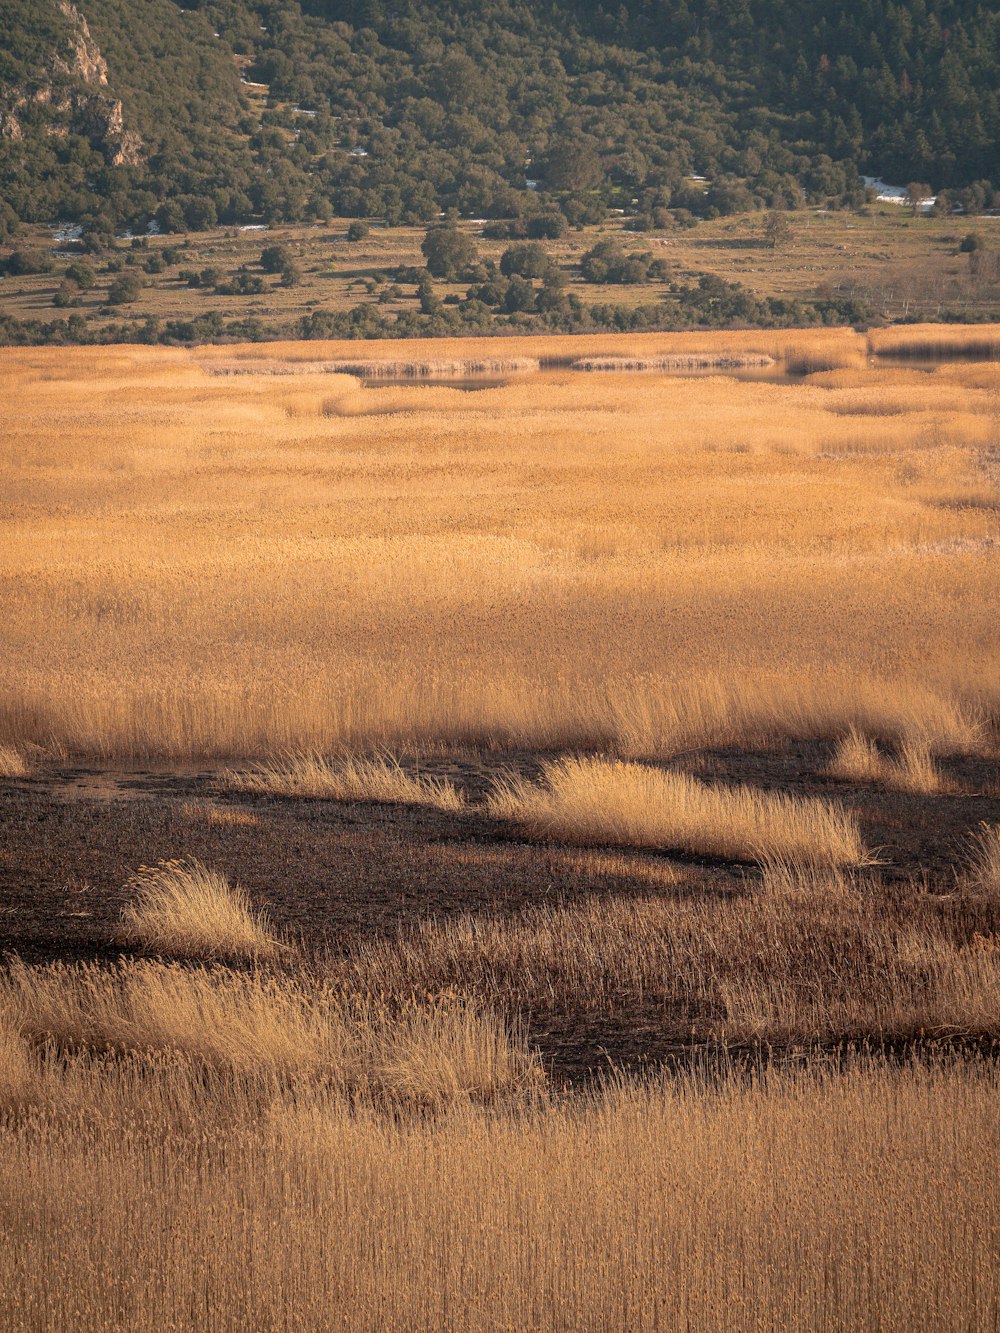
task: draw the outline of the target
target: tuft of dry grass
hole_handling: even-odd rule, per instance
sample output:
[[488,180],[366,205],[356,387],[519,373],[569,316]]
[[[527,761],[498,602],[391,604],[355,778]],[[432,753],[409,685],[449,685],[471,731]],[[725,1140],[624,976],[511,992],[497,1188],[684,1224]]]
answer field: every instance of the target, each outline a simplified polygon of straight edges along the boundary
[[23,751],[11,745],[0,744],[0,778],[16,778],[29,776],[32,770],[31,764]]
[[272,932],[265,914],[253,909],[248,895],[240,888],[230,886],[225,876],[204,866],[195,858],[159,862],[155,867],[141,867],[125,886],[136,894],[136,901],[123,908],[122,919],[126,942],[166,956],[193,958],[265,958],[277,956],[282,947]]
[[260,816],[252,811],[233,806],[221,805],[209,800],[191,800],[181,803],[180,812],[184,818],[205,823],[211,826],[226,827],[249,827],[258,826],[261,822]]
[[19,1032],[4,1016],[0,1016],[0,1115],[7,1109],[30,1104],[38,1093],[38,1075],[27,1047]]
[[973,841],[971,853],[964,879],[965,883],[973,889],[1000,897],[1000,825],[994,825],[984,822],[979,833]]
[[459,811],[465,806],[462,794],[449,779],[408,774],[396,759],[390,756],[328,758],[318,753],[305,752],[266,762],[248,771],[227,770],[220,776],[220,785],[231,791],[321,799],[428,805],[447,811]]
[[935,794],[954,790],[954,785],[941,771],[934,760],[929,742],[915,738],[903,742],[895,758],[882,753],[874,741],[856,729],[852,728],[841,740],[826,771],[829,776],[849,781],[879,783],[893,790],[916,794]]
[[872,863],[852,814],[817,799],[800,799],[743,786],[711,786],[687,775],[633,763],[590,757],[569,757],[545,763],[539,783],[512,775],[497,784],[486,807],[494,818],[512,821],[534,837],[572,843],[620,845],[682,850],[696,854],[752,861],[781,859],[808,864],[856,865]]

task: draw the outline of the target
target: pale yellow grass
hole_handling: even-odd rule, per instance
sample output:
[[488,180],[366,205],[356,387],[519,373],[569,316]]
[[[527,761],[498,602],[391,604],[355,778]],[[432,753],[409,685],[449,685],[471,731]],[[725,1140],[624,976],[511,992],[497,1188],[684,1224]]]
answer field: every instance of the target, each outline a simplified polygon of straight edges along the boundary
[[123,933],[127,942],[166,956],[197,958],[273,957],[282,950],[264,913],[253,908],[246,891],[230,885],[225,876],[193,859],[162,861],[154,867],[141,867],[125,886],[136,898],[122,910]]
[[984,823],[974,840],[965,877],[966,883],[975,889],[995,895],[1000,895],[1000,825]]
[[702,855],[761,861],[777,858],[808,864],[863,864],[871,861],[853,816],[839,807],[816,799],[803,799],[744,786],[713,786],[681,773],[628,762],[589,757],[572,757],[546,762],[538,783],[513,774],[497,784],[486,807],[494,818],[509,820],[535,837],[573,843],[625,845],[680,850]]
[[926,375],[864,367],[864,340],[846,331],[510,340],[503,353],[546,361],[565,357],[757,354],[842,367],[792,384],[551,370],[480,395],[433,387],[364,389],[346,375],[210,375],[211,366],[233,359],[294,365],[339,357],[453,359],[497,355],[496,344],[302,345],[186,350],[129,348],[4,349],[2,494],[0,743],[62,745],[84,754],[258,759],[281,751],[362,752],[426,743],[608,748],[647,758],[701,745],[774,743],[788,737],[841,737],[851,725],[892,744],[927,731],[934,751],[981,747],[1000,708],[1000,633],[993,610],[1000,493],[991,460],[997,428],[997,384],[973,367]]
[[0,778],[15,778],[28,776],[31,771],[31,765],[26,755],[13,745],[6,745],[0,744]]
[[845,1072],[772,1072],[759,1078],[613,1084],[601,1091],[509,1112],[468,1109],[439,1118],[389,1117],[320,1090],[263,1098],[234,1081],[194,1082],[179,1068],[146,1069],[126,1064],[93,1070],[78,1062],[59,1075],[63,1111],[5,1118],[0,1142],[6,1244],[0,1247],[0,1321],[5,1327],[141,1333],[166,1327],[386,1329],[511,1330],[806,1328],[908,1333],[991,1326],[1000,1296],[1000,1211],[994,1177],[998,1140],[996,1067],[989,1064],[889,1067],[870,1063]]
[[919,794],[932,794],[954,790],[954,786],[935,763],[927,741],[909,740],[903,743],[895,757],[881,752],[875,742],[853,727],[839,742],[835,753],[826,770],[830,776],[850,781],[878,783],[894,790]]
[[465,804],[462,794],[448,779],[406,773],[397,759],[387,755],[368,757],[353,755],[331,758],[315,753],[300,753],[269,761],[248,771],[225,770],[219,780],[221,786],[230,791],[323,799],[422,804],[449,811],[461,810]]
[[221,805],[209,800],[191,800],[182,803],[180,809],[183,816],[193,821],[198,821],[220,827],[247,827],[258,826],[261,822],[260,816],[252,811],[233,806]]

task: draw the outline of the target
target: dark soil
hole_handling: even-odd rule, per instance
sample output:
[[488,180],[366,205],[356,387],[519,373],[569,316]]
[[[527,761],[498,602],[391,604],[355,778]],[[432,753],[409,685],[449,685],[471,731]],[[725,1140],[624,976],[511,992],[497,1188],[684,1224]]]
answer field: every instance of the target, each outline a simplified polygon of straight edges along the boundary
[[[0,780],[0,956],[13,953],[31,962],[116,959],[125,951],[116,939],[127,878],[138,866],[193,855],[245,887],[281,930],[316,951],[339,951],[361,939],[393,934],[422,918],[444,918],[469,913],[515,915],[534,905],[560,903],[604,893],[739,893],[754,868],[671,855],[684,871],[676,887],[651,888],[648,866],[658,853],[625,852],[611,869],[558,849],[529,844],[472,809],[456,815],[418,807],[220,794],[212,772],[148,770],[116,771],[79,766],[20,780]],[[835,782],[820,775],[830,751],[819,744],[753,754],[720,751],[691,760],[692,769],[717,781],[747,781],[769,789],[836,798],[856,810],[868,845],[879,852],[885,885],[920,878],[947,893],[980,821],[1000,822],[997,764],[969,757],[948,766],[961,795],[913,796]],[[634,1066],[675,1054],[683,1047],[683,1025],[664,1024],[664,1014],[633,1011],[623,1014],[566,1013],[530,1019],[531,1034],[555,1069],[572,1074],[623,1062]],[[450,775],[474,802],[481,799],[493,775],[505,767],[535,772],[542,756],[505,754],[425,758],[421,770]],[[211,823],[204,812],[212,808],[249,812],[255,823]]]

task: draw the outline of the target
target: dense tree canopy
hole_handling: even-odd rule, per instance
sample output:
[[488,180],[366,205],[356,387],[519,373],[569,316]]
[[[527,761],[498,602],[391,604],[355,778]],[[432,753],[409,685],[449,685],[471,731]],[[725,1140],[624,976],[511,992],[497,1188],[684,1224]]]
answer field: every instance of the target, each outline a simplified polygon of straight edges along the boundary
[[[463,215],[522,221],[524,236],[540,216],[585,224],[615,206],[645,218],[794,206],[806,198],[861,200],[859,172],[942,187],[992,197],[989,181],[1000,181],[1000,10],[979,0],[643,0],[597,6],[573,0],[163,0],[77,0],[108,67],[108,87],[95,90],[67,68],[75,21],[53,0],[0,0],[0,191],[8,208],[24,220],[76,219],[97,230],[157,224],[172,231],[250,220],[289,221],[340,215],[427,222],[451,207]],[[115,154],[110,109],[115,99],[142,149]]]

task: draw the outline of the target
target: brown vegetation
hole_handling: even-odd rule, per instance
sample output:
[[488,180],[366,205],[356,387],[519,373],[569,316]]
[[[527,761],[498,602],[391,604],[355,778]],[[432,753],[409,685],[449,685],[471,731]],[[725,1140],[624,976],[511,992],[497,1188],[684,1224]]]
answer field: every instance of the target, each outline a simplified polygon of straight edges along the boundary
[[[1000,705],[996,578],[1000,367],[954,363],[931,372],[869,365],[867,341],[848,330],[510,341],[505,351],[549,368],[479,396],[431,385],[368,387],[329,367],[358,353],[344,344],[157,351],[138,348],[6,351],[0,552],[0,778],[9,819],[0,827],[5,923],[39,966],[7,957],[0,982],[0,1324],[13,1328],[775,1328],[928,1329],[986,1326],[997,1313],[996,1044],[1000,1037],[1000,839],[993,779]],[[802,372],[763,382],[657,374],[578,375],[568,359],[708,366],[759,357]],[[460,344],[367,346],[353,368],[475,361],[489,350]],[[110,782],[94,756],[159,760]],[[221,762],[165,774],[184,755]],[[123,943],[159,957],[119,958]]]
[[299,753],[259,765],[248,771],[225,770],[220,777],[220,786],[229,791],[323,799],[425,804],[444,810],[459,811],[464,803],[461,794],[449,780],[408,774],[396,759],[388,755],[369,757],[349,755],[333,759],[314,753]]
[[225,877],[192,859],[162,862],[154,867],[141,867],[126,886],[136,897],[122,912],[125,940],[161,955],[200,958],[268,957],[280,952],[280,945],[271,933],[266,916],[253,910],[248,896],[242,889],[230,887]]
[[[938,754],[982,746],[1000,696],[996,618],[982,592],[994,579],[998,489],[988,462],[996,435],[996,366],[952,367],[933,375],[864,367],[864,339],[839,331],[510,340],[510,356],[760,354],[839,367],[790,384],[673,376],[586,376],[554,371],[476,396],[439,387],[363,389],[349,376],[216,379],[206,373],[217,361],[327,362],[347,345],[317,344],[199,350],[83,349],[5,350],[3,489],[11,517],[0,543],[0,568],[9,590],[0,615],[6,663],[0,699],[0,740],[23,751],[29,741],[91,754],[237,757],[430,743],[616,749],[632,758],[660,757],[704,745],[769,746],[789,738],[842,737],[851,725],[887,744],[922,736]],[[482,356],[479,345],[443,344],[435,356]],[[871,417],[854,411],[883,401],[905,410]],[[387,343],[377,354],[397,361],[402,349]]]
[[568,758],[545,763],[539,784],[514,776],[498,784],[488,804],[494,818],[511,820],[535,836],[558,841],[675,849],[738,860],[783,860],[807,864],[858,865],[870,860],[854,820],[843,810],[817,800],[804,800],[745,787],[710,786],[684,774],[631,763],[593,758]]
[[[16,969],[0,991],[3,1041],[0,1178],[18,1184],[5,1192],[0,1270],[0,1318],[7,1327],[114,1329],[202,1325],[207,1311],[219,1326],[496,1328],[657,1327],[678,1317],[692,1330],[742,1326],[920,1330],[982,1326],[997,1303],[996,1070],[992,1063],[905,1065],[860,1061],[854,1067],[623,1081],[565,1099],[546,1091],[531,1060],[499,1026],[461,1006],[414,1009],[395,1018],[364,1012],[356,1023],[291,982],[190,973],[148,964],[112,972]],[[43,1034],[86,1042],[73,1053],[27,1045]]]

